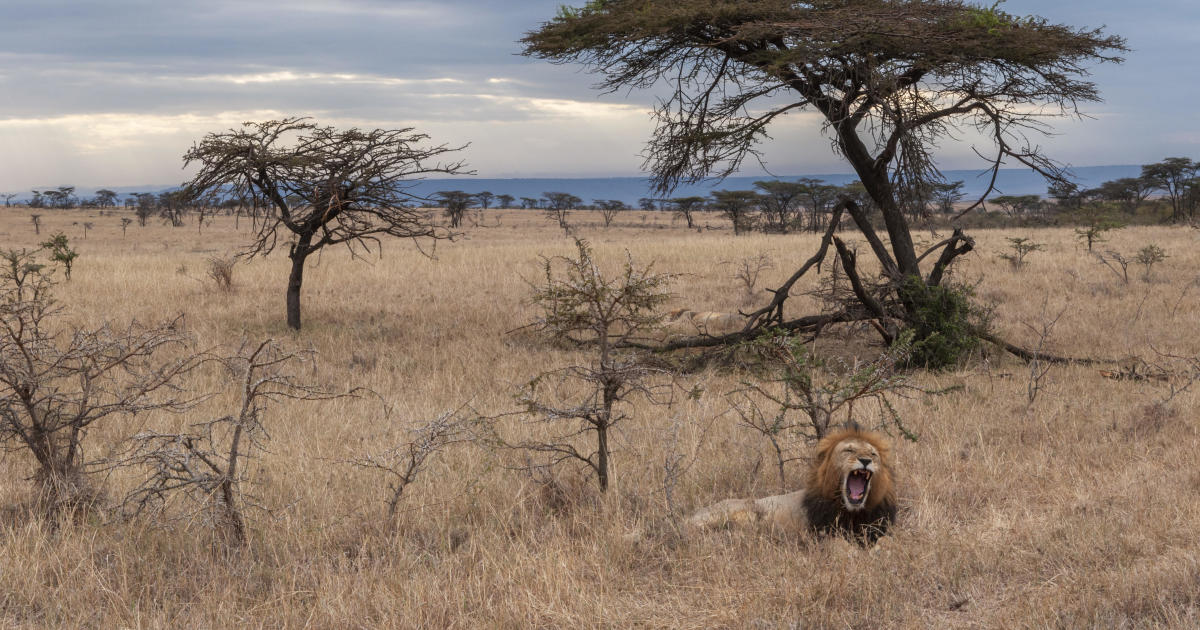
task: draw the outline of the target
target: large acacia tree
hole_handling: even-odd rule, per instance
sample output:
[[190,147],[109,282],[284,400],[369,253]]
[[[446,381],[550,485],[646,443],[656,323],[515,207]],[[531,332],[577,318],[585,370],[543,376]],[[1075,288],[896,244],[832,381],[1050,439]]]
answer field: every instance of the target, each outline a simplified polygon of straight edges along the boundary
[[[1075,115],[1079,104],[1099,99],[1086,67],[1098,61],[1118,61],[1124,40],[1092,29],[1080,29],[950,0],[592,0],[582,8],[562,8],[557,17],[524,36],[525,54],[561,63],[580,63],[600,75],[599,89],[668,88],[656,110],[657,128],[645,151],[646,165],[660,191],[669,191],[679,183],[735,173],[747,158],[754,158],[772,123],[784,115],[810,110],[821,116],[835,151],[849,163],[882,215],[887,241],[877,235],[857,203],[844,197],[832,216],[818,255],[824,257],[843,212],[849,212],[882,269],[882,282],[868,286],[856,281],[857,303],[835,317],[897,320],[912,325],[919,307],[913,295],[941,283],[949,263],[972,248],[974,242],[960,231],[922,254],[915,249],[908,219],[930,185],[942,181],[932,151],[954,131],[973,126],[991,147],[977,147],[995,173],[1005,163],[1029,166],[1055,182],[1065,173],[1026,136],[1044,130],[1044,115]],[[751,314],[745,333],[756,326],[785,323],[782,308],[789,288],[811,264],[807,264],[777,292],[770,306]],[[793,320],[794,327],[821,326],[831,318]],[[855,269],[849,248],[837,247],[847,270]]]
[[250,201],[256,218],[254,240],[243,253],[248,256],[266,255],[275,249],[281,235],[287,240],[291,267],[286,294],[287,324],[296,330],[301,327],[300,298],[305,260],[324,246],[344,244],[354,255],[378,246],[380,236],[439,239],[451,237],[451,232],[432,223],[428,214],[408,205],[424,199],[410,192],[411,181],[432,174],[464,174],[462,161],[443,161],[446,155],[465,148],[427,144],[428,137],[409,128],[393,130],[342,130],[319,126],[304,118],[287,118],[282,120],[243,124],[242,128],[209,134],[184,155],[185,165],[198,162],[200,170],[184,189],[193,198],[211,194]]

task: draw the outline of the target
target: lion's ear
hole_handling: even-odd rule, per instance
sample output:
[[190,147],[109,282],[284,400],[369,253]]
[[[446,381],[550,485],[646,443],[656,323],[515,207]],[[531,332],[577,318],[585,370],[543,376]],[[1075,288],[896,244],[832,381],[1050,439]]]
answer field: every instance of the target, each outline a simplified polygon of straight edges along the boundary
[[819,441],[816,448],[816,461],[824,461],[829,455],[836,443],[834,434],[829,434]]
[[891,454],[892,450],[889,441],[881,437],[876,443],[876,449],[879,453],[880,458],[886,463],[890,465],[891,459]]

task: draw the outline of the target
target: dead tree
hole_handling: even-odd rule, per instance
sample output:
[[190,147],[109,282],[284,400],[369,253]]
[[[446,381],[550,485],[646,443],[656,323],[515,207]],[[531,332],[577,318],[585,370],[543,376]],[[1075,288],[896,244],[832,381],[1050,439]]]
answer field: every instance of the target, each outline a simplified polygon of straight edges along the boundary
[[[1089,63],[1118,60],[1125,41],[1097,30],[1079,29],[953,0],[873,1],[796,3],[789,0],[731,0],[715,5],[707,0],[648,3],[641,0],[609,0],[566,9],[524,37],[525,54],[560,63],[580,63],[600,75],[599,88],[612,91],[667,85],[671,88],[656,111],[658,126],[646,149],[646,166],[660,192],[672,191],[676,184],[735,173],[747,158],[758,159],[757,143],[766,138],[772,122],[786,114],[809,110],[821,116],[836,151],[849,163],[882,216],[886,245],[853,202],[843,202],[882,271],[880,283],[858,278],[870,300],[849,306],[839,313],[784,319],[781,310],[796,276],[777,290],[771,305],[751,315],[748,327],[785,322],[789,327],[810,330],[836,320],[881,318],[880,311],[915,329],[930,288],[939,286],[953,260],[973,249],[971,238],[958,231],[926,252],[918,253],[910,232],[909,217],[920,214],[931,185],[942,182],[932,151],[960,125],[975,127],[992,141],[988,196],[1000,167],[1009,161],[1029,167],[1056,183],[1066,176],[1027,136],[1045,130],[1045,113],[1076,114],[1079,104],[1099,100],[1095,85],[1086,80]],[[831,241],[827,235],[808,268],[822,261]]]
[[247,257],[270,254],[283,236],[288,243],[288,255],[292,262],[286,293],[287,323],[293,330],[301,327],[300,297],[305,263],[308,257],[329,245],[345,245],[353,255],[377,247],[382,236],[418,239],[448,239],[454,234],[430,222],[427,214],[408,205],[407,201],[424,199],[410,192],[411,180],[434,174],[469,174],[461,161],[441,162],[442,157],[465,148],[425,144],[429,137],[410,128],[394,130],[340,130],[316,125],[306,119],[288,118],[282,120],[243,124],[243,128],[209,134],[184,155],[185,164],[200,163],[200,170],[184,189],[192,199],[209,194],[250,200],[252,207],[266,211],[262,217],[256,217],[254,241],[242,252]]
[[145,326],[134,322],[121,329],[107,324],[93,329],[74,327],[63,322],[62,311],[51,296],[52,281],[26,252],[10,251],[3,254],[0,282],[0,449],[26,451],[38,465],[33,477],[42,509],[48,516],[89,503],[96,495],[87,475],[89,463],[85,458],[84,439],[90,427],[111,418],[157,410],[177,412],[188,408],[193,401],[179,388],[178,379],[199,364],[200,357],[189,349],[189,341],[178,319],[159,326]]
[[238,410],[210,421],[191,425],[187,431],[176,433],[144,432],[134,436],[129,452],[110,465],[143,467],[150,472],[142,484],[126,497],[124,504],[133,515],[149,510],[161,513],[172,496],[178,494],[189,499],[191,508],[183,510],[183,517],[188,518],[201,514],[236,547],[246,544],[248,536],[245,512],[248,499],[243,487],[247,480],[245,461],[264,449],[269,436],[262,421],[269,404],[285,400],[329,400],[349,395],[302,383],[287,367],[312,360],[312,353],[284,351],[271,339],[256,344],[245,344],[232,356],[218,359],[228,374],[236,379],[240,392]]
[[405,430],[406,440],[385,450],[347,461],[350,465],[384,474],[389,480],[388,495],[385,503],[389,529],[394,531],[398,522],[399,508],[405,491],[424,470],[432,458],[450,446],[470,442],[476,438],[475,427],[478,419],[465,408],[446,412],[427,422]]

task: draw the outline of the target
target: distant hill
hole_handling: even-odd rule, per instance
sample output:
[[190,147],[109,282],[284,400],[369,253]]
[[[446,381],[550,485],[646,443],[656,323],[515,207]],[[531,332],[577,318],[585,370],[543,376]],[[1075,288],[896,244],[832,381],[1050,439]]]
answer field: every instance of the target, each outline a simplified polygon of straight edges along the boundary
[[[566,192],[577,196],[590,203],[597,199],[616,199],[635,207],[639,199],[653,196],[646,177],[617,177],[613,178],[516,178],[506,179],[454,178],[421,180],[413,183],[412,193],[427,197],[439,191],[460,190],[470,193],[487,191],[497,194],[509,194],[518,200],[522,197],[540,198],[547,192]],[[812,177],[840,186],[858,178],[850,174],[730,177],[722,181],[679,186],[671,197],[705,196],[717,189],[738,190],[752,189],[754,182],[771,179],[794,180],[803,177]],[[1018,195],[1045,195],[1047,186],[1044,180],[1030,169],[1002,169],[997,180],[997,194]],[[1071,169],[1076,181],[1084,188],[1094,187],[1106,181],[1140,175],[1142,167],[1135,165],[1080,167]],[[948,181],[962,181],[968,197],[981,194],[987,187],[989,173],[973,170],[953,170],[943,172]],[[103,186],[118,193],[123,197],[134,192],[160,192],[173,189],[178,185],[146,185],[142,186]],[[80,188],[75,193],[82,198],[94,196],[97,188]],[[37,190],[54,189],[55,185],[43,188],[32,187]]]
[[[617,199],[635,206],[639,198],[656,196],[650,191],[649,179],[642,177],[620,178],[554,178],[488,179],[466,178],[432,179],[419,182],[412,188],[415,193],[427,196],[438,191],[459,190],[470,193],[486,191],[520,197],[540,198],[547,192],[567,192],[578,196],[588,203],[596,199]],[[834,185],[843,185],[858,179],[855,175],[848,174],[816,175],[729,177],[722,181],[680,186],[672,193],[671,197],[706,196],[714,190],[752,190],[754,182],[771,179],[794,180],[803,177],[813,177]],[[998,177],[995,195],[1045,195],[1047,188],[1045,180],[1030,169],[1002,169]],[[1141,175],[1141,167],[1136,165],[1082,167],[1071,169],[1076,181],[1084,188],[1091,188],[1110,180]],[[951,170],[943,173],[948,181],[963,181],[967,196],[983,194],[991,174],[974,170]]]

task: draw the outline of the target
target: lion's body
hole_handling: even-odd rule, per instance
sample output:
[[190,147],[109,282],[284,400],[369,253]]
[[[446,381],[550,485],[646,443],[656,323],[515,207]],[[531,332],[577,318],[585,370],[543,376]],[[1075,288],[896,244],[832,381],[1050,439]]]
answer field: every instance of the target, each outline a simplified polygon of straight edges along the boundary
[[726,332],[734,330],[740,326],[744,319],[739,314],[708,311],[697,312],[686,309],[679,309],[668,313],[667,323],[673,325],[685,325],[690,329],[694,329],[703,334],[710,334],[714,332]]
[[884,533],[896,516],[896,501],[887,441],[878,434],[853,427],[829,435],[818,444],[816,456],[807,474],[805,488],[790,493],[755,499],[729,499],[697,511],[687,520],[691,526],[701,529],[730,525],[756,525],[784,531],[793,531],[807,528],[820,533],[843,533],[872,542]]

